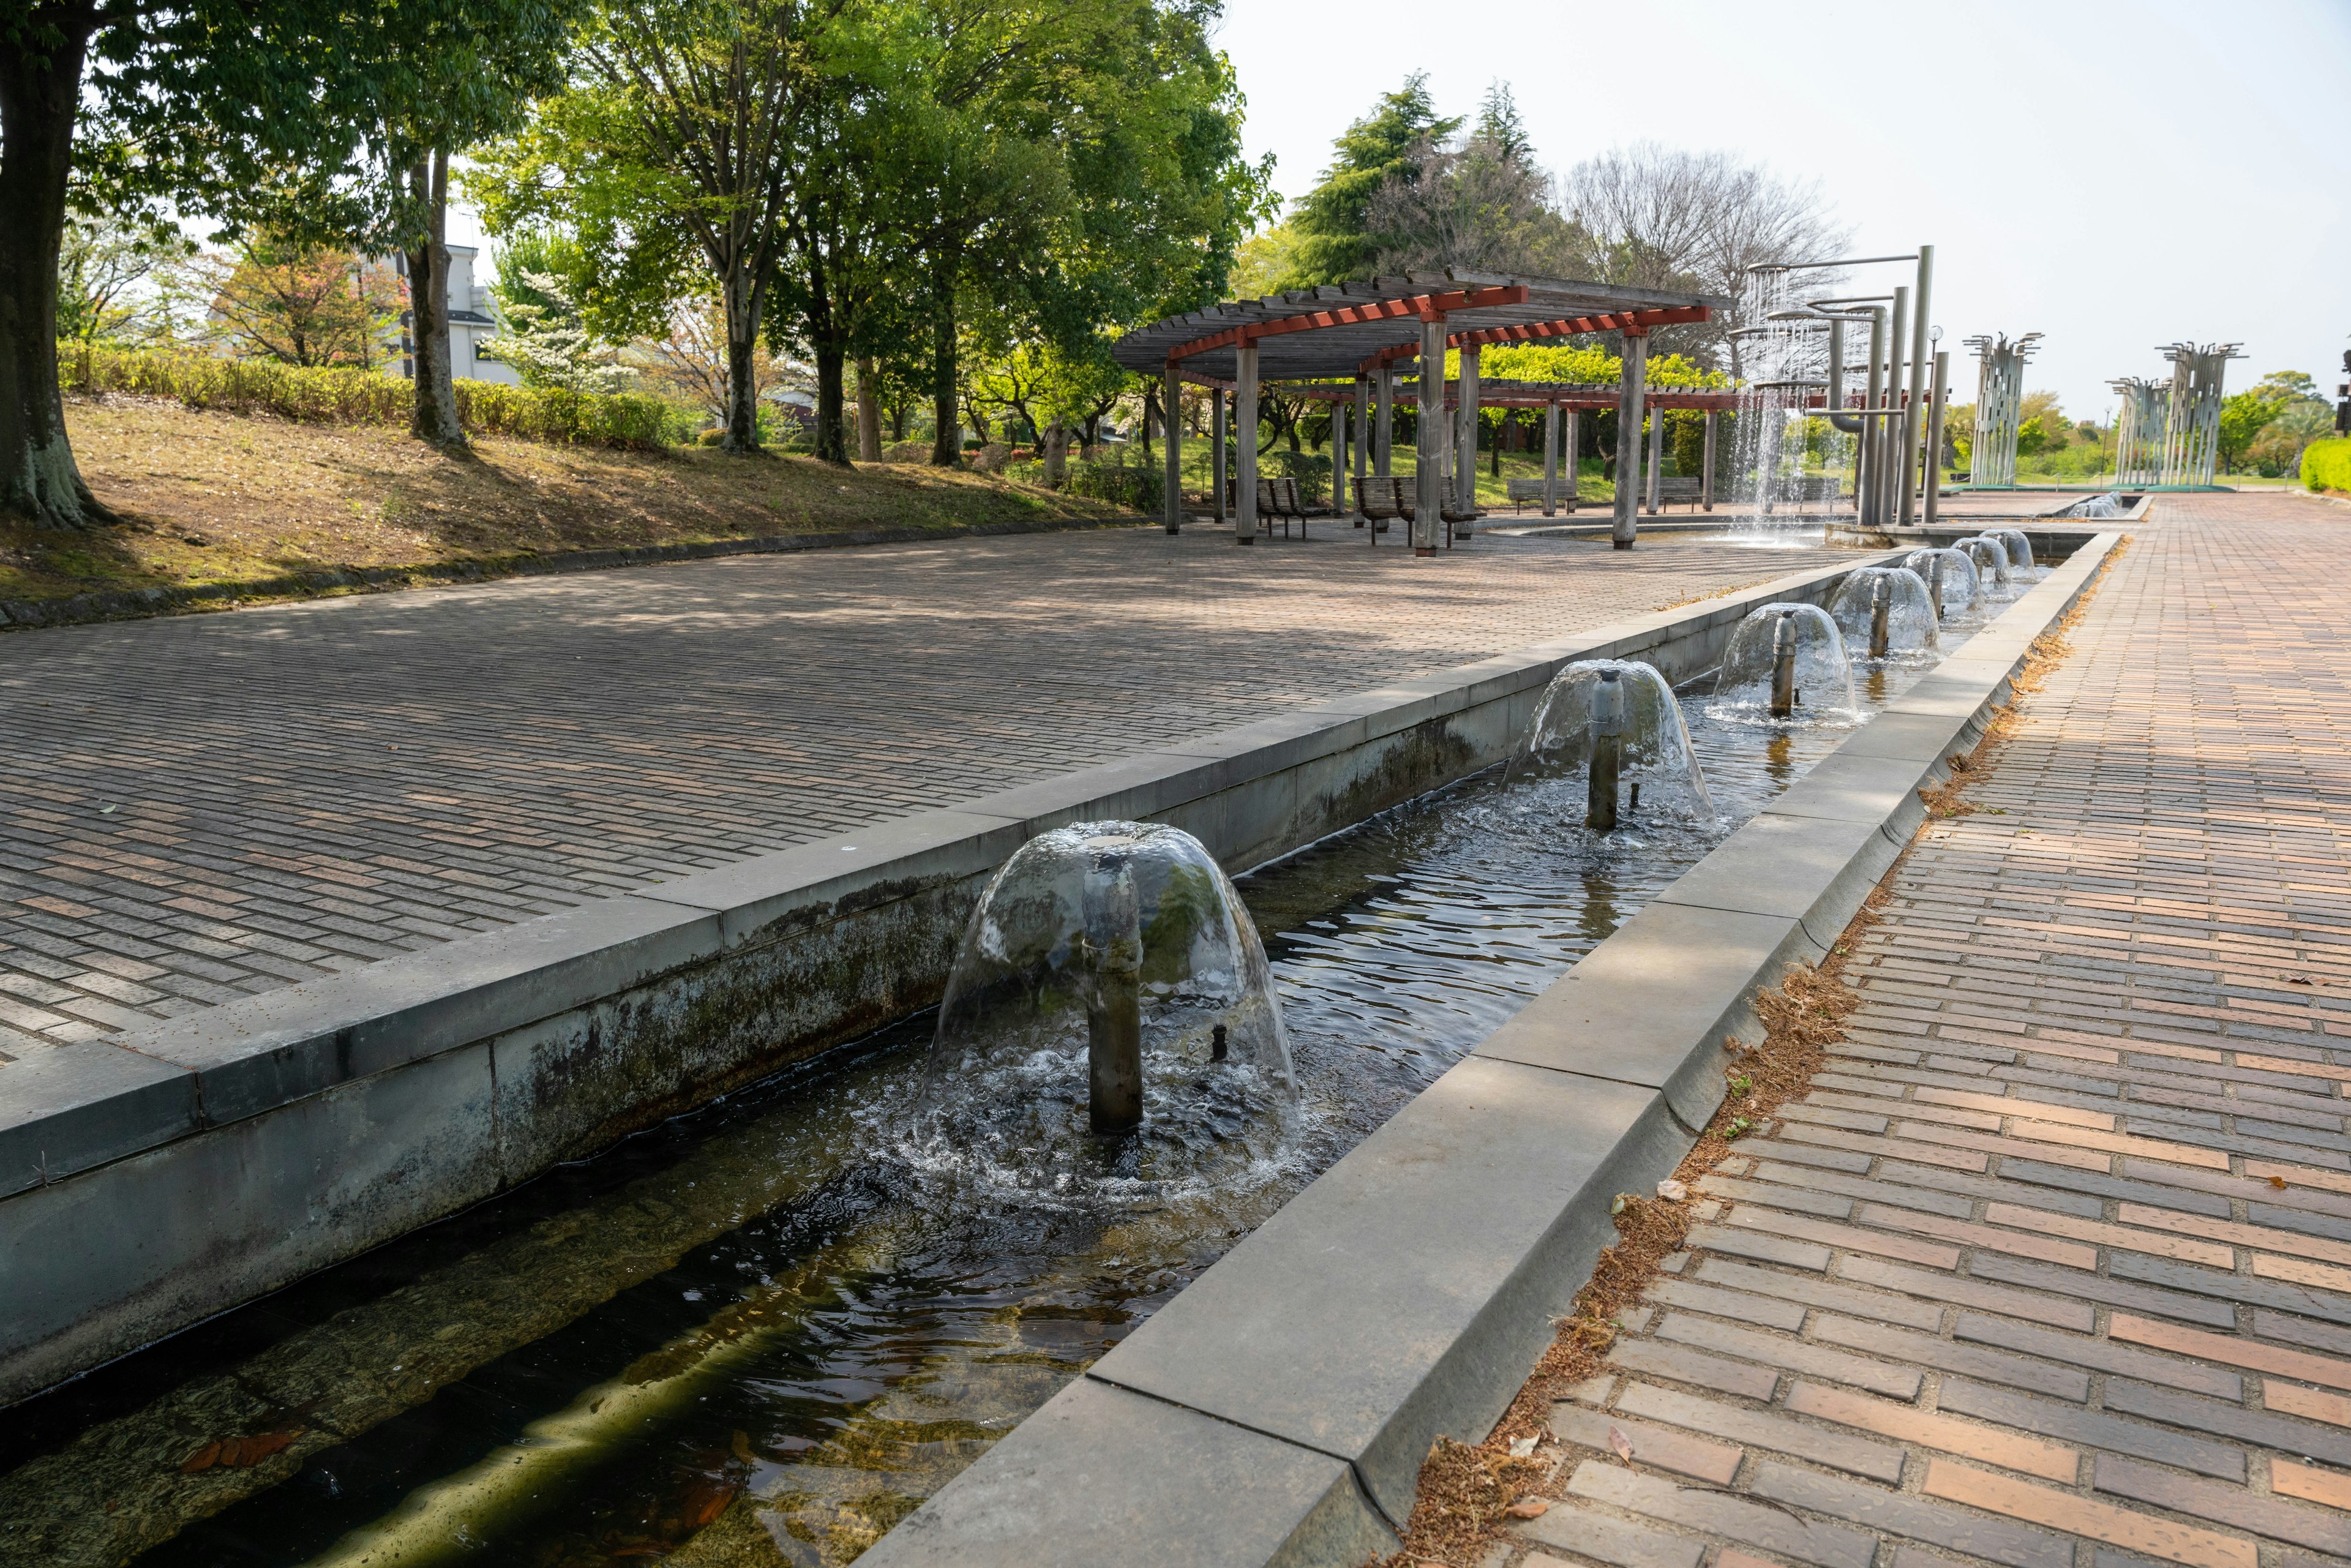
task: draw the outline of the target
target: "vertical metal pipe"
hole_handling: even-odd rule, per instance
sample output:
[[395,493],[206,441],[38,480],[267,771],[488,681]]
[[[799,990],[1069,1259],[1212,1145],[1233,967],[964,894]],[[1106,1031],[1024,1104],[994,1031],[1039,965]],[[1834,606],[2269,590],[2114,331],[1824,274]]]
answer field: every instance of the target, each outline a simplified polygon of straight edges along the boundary
[[1931,605],[1938,626],[1944,615],[1943,583],[1945,559],[1938,554],[1928,559],[1928,583]]
[[1613,831],[1617,822],[1625,699],[1624,685],[1616,669],[1601,670],[1592,695],[1591,727],[1587,779],[1587,828],[1595,831]]
[[1886,407],[1896,411],[1878,420],[1878,470],[1880,527],[1896,527],[1906,517],[1902,492],[1907,465],[1903,463],[1901,433],[1904,384],[1902,355],[1909,320],[1909,286],[1896,286],[1887,341]]
[[[1856,492],[1862,527],[1878,528],[1883,526],[1878,503],[1877,441],[1883,427],[1878,417],[1864,414],[1856,458]],[[1865,393],[1865,411],[1880,407],[1883,386],[1883,356],[1887,318],[1884,306],[1871,307],[1868,373]]]
[[1646,333],[1627,331],[1624,335],[1618,404],[1617,447],[1612,535],[1613,549],[1632,549],[1637,539],[1637,505],[1642,460],[1642,419],[1645,406],[1647,341]]
[[[1927,417],[1926,380],[1928,364],[1933,246],[1922,244],[1918,248],[1916,296],[1914,299],[1907,402],[1902,422],[1903,455],[1900,523],[1910,527],[1916,516],[1911,477],[1918,464],[1918,450]],[[1927,474],[1932,476],[1931,462]]]
[[1212,513],[1217,523],[1225,522],[1228,517],[1228,409],[1227,393],[1219,388],[1212,393],[1212,485],[1214,492]]
[[1104,856],[1088,870],[1083,890],[1084,917],[1092,960],[1093,993],[1088,1000],[1090,1122],[1096,1134],[1130,1131],[1143,1121],[1141,987],[1142,941],[1139,904],[1132,870],[1120,856]]
[[1244,342],[1236,349],[1236,384],[1233,399],[1233,422],[1235,429],[1235,533],[1237,544],[1247,546],[1254,544],[1259,523],[1257,486],[1258,471],[1257,414],[1259,397],[1259,350],[1255,342]]
[[1446,324],[1442,317],[1421,322],[1420,382],[1416,422],[1416,517],[1412,533],[1416,556],[1433,555],[1440,543],[1441,512],[1445,503],[1444,467],[1446,448]]
[[1881,572],[1872,579],[1871,598],[1871,612],[1868,647],[1869,657],[1882,659],[1887,655],[1889,643],[1890,579]]
[[[1480,423],[1479,350],[1472,345],[1460,350],[1459,403],[1458,413],[1458,442],[1454,477],[1454,510],[1465,517],[1477,511],[1478,455],[1477,444]],[[1463,539],[1470,538],[1472,526],[1465,520],[1452,529]]]
[[1949,350],[1938,350],[1934,354],[1929,431],[1925,463],[1926,483],[1923,516],[1923,526],[1930,530],[1938,525],[1940,476],[1950,355]]
[[1708,410],[1704,416],[1702,469],[1700,492],[1703,509],[1709,512],[1713,509],[1715,496],[1718,434],[1719,416],[1719,410]]
[[1546,403],[1544,413],[1543,455],[1543,491],[1542,512],[1545,517],[1556,516],[1560,425],[1560,409],[1555,401]]
[[1773,658],[1769,708],[1770,716],[1780,718],[1792,717],[1798,699],[1794,681],[1797,642],[1793,611],[1782,611],[1778,617],[1773,632],[1772,651]]
[[1165,455],[1164,494],[1164,518],[1165,530],[1169,535],[1179,534],[1183,518],[1182,492],[1182,445],[1180,407],[1181,383],[1177,369],[1170,364],[1164,371],[1162,394]]

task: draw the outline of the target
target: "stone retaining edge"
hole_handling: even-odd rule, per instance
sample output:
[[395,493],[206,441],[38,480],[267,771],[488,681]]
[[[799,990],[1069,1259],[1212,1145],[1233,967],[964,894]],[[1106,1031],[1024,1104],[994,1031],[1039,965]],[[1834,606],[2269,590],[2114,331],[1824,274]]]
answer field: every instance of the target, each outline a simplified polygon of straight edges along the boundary
[[89,593],[47,601],[0,601],[0,630],[19,630],[150,617],[179,611],[235,608],[244,599],[260,599],[274,602],[344,589],[387,589],[490,581],[515,576],[547,575],[744,555],[1101,528],[1155,526],[1151,519],[1122,517],[956,525],[935,528],[895,528],[831,531],[421,563],[412,567],[353,567],[222,582]]
[[1555,669],[1572,658],[1641,654],[1678,680],[1708,669],[1748,609],[1775,598],[1819,599],[1871,554],[1547,643],[914,817],[899,819],[219,1007],[152,1029],[24,1058],[0,1074],[0,1298],[19,1309],[0,1316],[0,1403],[16,1398],[470,1205],[840,1041],[855,1038],[935,1002],[973,901],[994,868],[1033,834],[1076,821],[1123,816],[1167,821],[1196,834],[1228,866],[1254,866],[1499,760],[1520,734]]
[[874,1568],[1100,1563],[1347,1568],[1395,1550],[1425,1455],[1440,1434],[1481,1437],[1509,1405],[1613,1232],[1611,1200],[1670,1175],[1721,1102],[1723,1040],[1761,1035],[1752,999],[1796,962],[1821,959],[1924,820],[1918,790],[1949,777],[1949,758],[1979,740],[2034,642],[2085,594],[2121,536],[2100,534],[1698,864],[865,1554]]

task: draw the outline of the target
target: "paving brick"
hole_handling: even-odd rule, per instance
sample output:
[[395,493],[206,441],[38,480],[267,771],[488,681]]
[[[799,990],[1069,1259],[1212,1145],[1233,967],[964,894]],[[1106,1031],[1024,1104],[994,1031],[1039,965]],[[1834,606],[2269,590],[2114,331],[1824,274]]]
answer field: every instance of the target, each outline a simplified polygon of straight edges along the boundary
[[2095,1484],[2097,1490],[2343,1557],[2351,1557],[2351,1517],[2323,1514],[2310,1508],[2253,1494],[2241,1489],[2185,1476],[2126,1459],[2100,1455],[2095,1462]]
[[[1962,1314],[1954,1329],[1955,1339],[2003,1346],[2030,1354],[2224,1398],[2241,1397],[2242,1379],[2234,1373],[2117,1345],[2085,1335],[2063,1333],[2008,1321],[1968,1313]],[[2199,1332],[2165,1324],[2148,1325],[2168,1333],[2193,1333]],[[2137,1322],[2124,1314],[2116,1314],[2124,1322]]]
[[2113,1278],[2144,1281],[2173,1290],[2276,1308],[2335,1322],[2351,1324],[2351,1298],[2293,1282],[2254,1279],[2164,1260],[2119,1252],[2110,1258],[2108,1267]]
[[1866,1321],[1823,1315],[1815,1320],[1812,1332],[1820,1339],[1932,1367],[2080,1401],[2087,1397],[2089,1380],[2085,1373],[2001,1352],[1958,1344],[1937,1337]]
[[1619,1435],[1625,1439],[1634,1462],[1691,1476],[1717,1486],[1727,1486],[1736,1474],[1743,1455],[1738,1447],[1704,1440],[1690,1434],[1634,1419],[1628,1416],[1613,1416],[1572,1404],[1554,1405],[1549,1427],[1561,1440],[1611,1454]]
[[1801,1303],[1667,1278],[1653,1281],[1645,1292],[1646,1299],[1669,1306],[1681,1307],[1761,1326],[1793,1332],[1801,1328],[1807,1311]]
[[[1705,1542],[1693,1537],[1676,1535],[1622,1521],[1571,1504],[1555,1504],[1547,1513],[1516,1527],[1516,1534],[1623,1568],[1697,1568],[1705,1552]],[[1528,1558],[1521,1568],[1561,1563],[1562,1560],[1541,1553]]]
[[[2351,1363],[2265,1344],[2233,1335],[2219,1334],[2117,1312],[2109,1322],[2110,1337],[2274,1375],[2339,1389],[2351,1389]],[[2226,1396],[2231,1391],[2207,1388],[2199,1391]],[[2152,1381],[2171,1382],[2170,1378],[2157,1378]]]
[[1820,1272],[1826,1269],[1831,1254],[1826,1247],[1804,1241],[1791,1240],[1739,1228],[1717,1225],[1695,1225],[1690,1228],[1687,1240],[1692,1248]]
[[1753,1490],[1774,1500],[2016,1568],[2070,1568],[2074,1553],[2069,1540],[2002,1521],[1984,1519],[1914,1497],[1782,1466],[1760,1466]]
[[1608,1362],[1622,1370],[1685,1383],[1757,1399],[1769,1399],[1777,1384],[1777,1374],[1771,1369],[1701,1353],[1681,1345],[1621,1337],[1609,1353]]
[[2197,1568],[2257,1568],[2258,1557],[2252,1544],[2211,1531],[1942,1460],[1931,1461],[1923,1486],[1927,1494],[2098,1541],[2103,1541]]
[[[2319,1414],[2308,1408],[2292,1409],[2274,1401],[2279,1392],[2303,1393],[2289,1385],[2272,1383],[2263,1389],[2269,1410],[2251,1411],[2240,1405],[2116,1379],[2106,1384],[2103,1400],[2108,1410],[2136,1415],[2213,1436],[2337,1463],[2351,1464],[2351,1434],[2297,1418]],[[2175,1464],[2164,1456],[2121,1446],[2117,1450]],[[2199,1464],[2183,1467],[2218,1474]]]
[[1770,1294],[1808,1305],[1902,1323],[1914,1328],[1933,1329],[1940,1324],[1942,1310],[1933,1303],[1863,1291],[1800,1275],[1783,1274],[1711,1258],[1702,1265],[1698,1277],[1707,1281],[1760,1293]]
[[2079,1445],[2150,1459],[2223,1479],[2242,1481],[2249,1472],[2245,1456],[2239,1448],[2119,1418],[2116,1415],[1959,1378],[1948,1378],[1938,1390],[1938,1402],[1942,1409]]
[[2330,1471],[2280,1458],[2271,1461],[2271,1484],[2273,1493],[2322,1503],[2335,1509],[2351,1511],[2351,1475]]
[[1817,1344],[1677,1313],[1668,1316],[1656,1330],[1661,1338],[1904,1398],[1915,1397],[1922,1379],[1917,1371],[1832,1350]]
[[2270,1382],[2264,1385],[2263,1399],[2266,1409],[2308,1417],[2351,1428],[2351,1399],[2338,1394],[2299,1387],[2285,1382]]
[[2166,1233],[2047,1213],[2013,1205],[1988,1204],[1984,1218],[1991,1223],[2050,1233],[2108,1247],[2222,1268],[2233,1266],[2233,1250],[2228,1246],[2178,1237]]
[[1733,1201],[1751,1201],[1809,1215],[1834,1219],[1849,1218],[1855,1206],[1853,1200],[1802,1187],[1739,1180],[1719,1175],[1710,1175],[1699,1181],[1698,1190],[1709,1196]]
[[2018,1290],[1961,1277],[1922,1271],[1870,1259],[1849,1257],[1837,1261],[1838,1276],[1913,1294],[1928,1300],[1943,1301],[2082,1333],[2088,1333],[2095,1325],[2095,1311],[2087,1302],[2045,1293]]
[[[2022,1235],[1992,1226],[1909,1212],[1882,1205],[1866,1205],[1857,1217],[1863,1223],[1913,1229],[1978,1248],[2013,1253],[2068,1268],[2088,1270],[2095,1268],[2095,1250],[2088,1246],[2043,1237]],[[1950,1249],[1952,1262],[1934,1266],[1956,1268],[1958,1249]]]
[[1800,1381],[1792,1387],[1787,1403],[1791,1410],[1871,1431],[1907,1443],[1962,1456],[2066,1483],[2075,1480],[2080,1457],[2074,1449],[2011,1432],[1957,1420],[1910,1406]]
[[1870,1568],[1876,1547],[1870,1535],[1851,1529],[1800,1521],[1779,1508],[1742,1500],[1731,1495],[1681,1489],[1661,1479],[1588,1461],[1579,1466],[1568,1483],[1571,1494],[1601,1501],[1661,1520],[1728,1536],[1742,1546],[1759,1548],[1822,1568]]
[[[1730,1225],[1818,1242],[1829,1248],[1892,1257],[1933,1268],[1949,1269],[1956,1267],[1960,1253],[1958,1248],[1881,1235],[1856,1226],[1841,1225],[1765,1208],[1740,1207],[1729,1217]],[[1863,1217],[1889,1212],[1881,1206],[1865,1206]],[[1883,1222],[1870,1218],[1872,1224]]]
[[1773,1450],[1889,1483],[1899,1480],[1903,1461],[1901,1450],[1772,1414],[1704,1399],[1636,1383],[1629,1385],[1618,1400],[1618,1408],[1732,1441]]

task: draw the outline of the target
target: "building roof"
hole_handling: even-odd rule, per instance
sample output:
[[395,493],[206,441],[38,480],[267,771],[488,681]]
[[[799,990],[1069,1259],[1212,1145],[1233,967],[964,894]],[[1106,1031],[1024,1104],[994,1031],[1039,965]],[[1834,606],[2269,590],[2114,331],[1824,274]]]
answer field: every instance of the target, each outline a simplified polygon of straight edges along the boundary
[[1113,358],[1129,370],[1154,374],[1173,364],[1181,371],[1228,381],[1236,374],[1236,348],[1243,340],[1258,342],[1259,379],[1266,381],[1356,375],[1381,362],[1416,358],[1424,310],[1443,313],[1450,346],[1537,340],[1577,333],[1702,321],[1733,302],[1724,297],[1447,268],[1441,272],[1407,273],[1293,291],[1262,299],[1228,302],[1136,329],[1113,346]]

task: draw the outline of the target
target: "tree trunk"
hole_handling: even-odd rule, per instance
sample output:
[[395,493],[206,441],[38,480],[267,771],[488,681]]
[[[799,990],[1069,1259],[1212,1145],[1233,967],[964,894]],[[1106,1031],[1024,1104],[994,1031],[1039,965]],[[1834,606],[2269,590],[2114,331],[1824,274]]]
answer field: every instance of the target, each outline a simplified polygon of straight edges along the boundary
[[892,437],[893,442],[903,443],[906,438],[906,422],[908,411],[907,403],[903,397],[890,408],[889,416],[893,433]]
[[838,343],[828,337],[811,342],[817,371],[817,390],[815,455],[821,461],[846,467],[851,465],[848,435],[844,418],[846,356]]
[[24,26],[54,25],[65,37],[53,46],[0,32],[0,212],[9,215],[0,225],[0,508],[26,515],[36,527],[78,529],[110,518],[78,474],[65,425],[57,362],[57,270],[84,55],[95,20],[93,5],[81,4],[52,10]]
[[757,354],[766,279],[753,277],[750,268],[738,259],[724,277],[722,290],[727,337],[726,429],[720,450],[737,455],[755,454],[760,450],[758,418]]
[[1160,422],[1160,394],[1157,387],[1146,385],[1143,402],[1143,415],[1140,432],[1140,441],[1144,462],[1147,466],[1152,459],[1152,434]]
[[438,150],[410,170],[411,195],[427,214],[423,246],[407,253],[414,375],[412,435],[438,447],[463,447],[467,439],[455,406],[449,317],[449,256],[445,241],[448,153]]
[[1065,477],[1069,427],[1059,419],[1040,433],[1045,485],[1050,489],[1060,490]]
[[[954,308],[954,281],[958,267],[951,261],[941,266],[934,278],[932,316],[934,327],[933,394],[935,419],[934,465],[954,466],[960,463],[956,326]],[[975,428],[984,435],[985,430],[975,418]]]
[[881,424],[882,413],[872,360],[869,357],[856,361],[857,382],[858,461],[867,463],[879,463],[882,459]]

